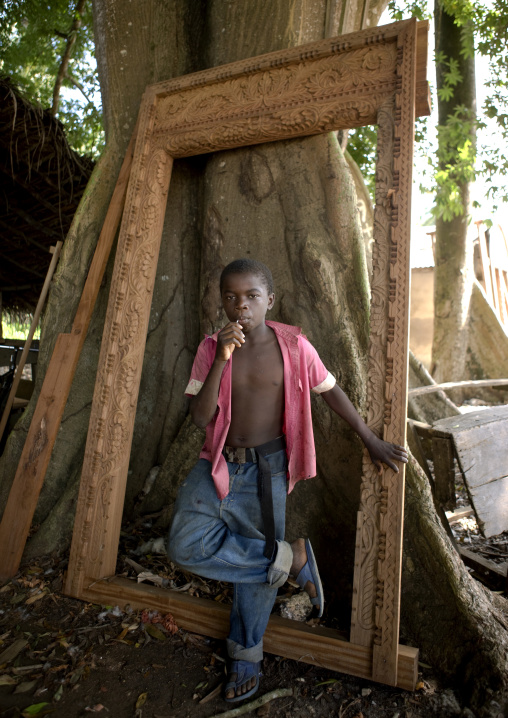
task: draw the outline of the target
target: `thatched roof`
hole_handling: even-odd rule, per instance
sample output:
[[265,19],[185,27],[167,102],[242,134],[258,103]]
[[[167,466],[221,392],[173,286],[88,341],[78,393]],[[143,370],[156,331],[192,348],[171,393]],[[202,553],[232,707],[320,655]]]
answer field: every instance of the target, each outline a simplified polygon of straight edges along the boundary
[[31,311],[35,308],[51,258],[48,249],[59,240],[64,240],[94,164],[89,158],[81,157],[69,147],[61,123],[49,113],[27,102],[7,78],[0,78],[0,289],[3,308],[12,313]]

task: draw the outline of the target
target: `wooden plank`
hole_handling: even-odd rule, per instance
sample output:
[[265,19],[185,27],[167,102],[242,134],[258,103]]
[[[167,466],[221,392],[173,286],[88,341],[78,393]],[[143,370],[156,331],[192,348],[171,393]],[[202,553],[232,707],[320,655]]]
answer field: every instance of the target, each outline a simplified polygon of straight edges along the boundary
[[499,405],[464,414],[457,415],[438,420],[433,424],[433,428],[452,435],[459,434],[468,429],[483,425],[491,424],[508,420],[508,405]]
[[465,507],[463,508],[457,509],[454,511],[447,511],[446,516],[448,523],[451,524],[458,522],[460,519],[468,517],[474,514],[474,510],[470,507]]
[[480,253],[483,270],[484,282],[487,298],[489,303],[493,308],[494,302],[490,263],[490,259],[487,246],[484,228],[480,228],[481,223],[477,223],[480,248]]
[[[469,491],[477,519],[479,527],[485,537],[496,536],[504,531],[508,530],[508,476],[505,472],[505,474],[479,487],[470,488]],[[504,470],[506,473],[507,468],[505,463]]]
[[55,428],[59,426],[67,395],[73,369],[71,357],[74,352],[72,345],[79,338],[73,339],[69,334],[60,334],[57,339],[52,359],[44,380],[40,395],[0,525],[0,576],[1,580],[14,576],[19,566],[44,477],[49,461],[56,434]]
[[455,488],[454,453],[452,440],[449,436],[448,438],[432,437],[432,447],[435,482],[435,498],[438,503],[446,509],[451,509],[456,506]]
[[417,23],[417,46],[416,69],[415,113],[416,117],[425,116],[430,116],[432,107],[431,102],[430,87],[427,78],[428,42],[429,25],[428,21],[422,21]]
[[39,298],[32,320],[28,335],[17,367],[11,388],[0,423],[0,439],[2,438],[9,416],[21,377],[30,349],[34,334],[37,328],[42,310],[49,290],[51,281],[59,259],[63,242],[59,241],[53,249],[53,254]]
[[102,280],[124,209],[127,190],[132,164],[136,142],[138,126],[137,122],[128,146],[110,202],[87,278],[76,313],[71,332],[74,335],[82,335],[84,342]]
[[[122,609],[128,605],[136,609],[148,608],[172,614],[178,626],[189,631],[219,639],[225,639],[229,631],[229,607],[212,601],[192,597],[182,593],[144,584],[139,584],[121,577],[116,577],[110,580],[99,580],[84,588],[78,597],[95,603],[117,605]],[[371,651],[369,647],[348,643],[337,630],[311,626],[272,615],[264,636],[264,648],[267,652],[295,660],[368,679],[371,678],[372,664]],[[399,645],[397,663],[397,687],[408,690],[415,690],[418,666],[418,649]]]
[[0,526],[0,544],[3,549],[0,555],[0,580],[14,576],[19,567],[33,515],[35,510],[67,400],[97,295],[123,210],[135,143],[135,132],[132,137],[117,181],[89,271],[80,303],[76,315],[71,334],[60,334],[57,339],[41,390]]
[[428,458],[432,458],[431,446],[430,443],[434,437],[446,438],[449,438],[449,433],[441,430],[423,422],[420,422],[416,420],[408,420],[416,431],[420,438],[428,442],[424,447],[425,448],[429,447]]
[[474,570],[492,590],[497,590],[504,591],[507,578],[507,563],[497,564],[485,558],[478,554],[459,546],[459,552],[465,564]]
[[486,537],[496,535],[508,529],[508,406],[497,406],[488,409],[438,421],[436,425],[442,430],[446,430],[453,439],[458,460],[481,529]]

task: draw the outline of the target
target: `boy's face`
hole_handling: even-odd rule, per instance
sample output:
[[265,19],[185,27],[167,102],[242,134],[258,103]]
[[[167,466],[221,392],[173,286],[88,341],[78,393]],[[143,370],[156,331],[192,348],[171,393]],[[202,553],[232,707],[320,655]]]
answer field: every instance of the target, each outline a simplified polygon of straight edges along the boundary
[[224,309],[228,318],[232,322],[239,321],[245,334],[264,323],[266,313],[274,304],[274,293],[269,294],[263,277],[255,274],[245,274],[230,274],[225,277],[223,284],[221,296]]

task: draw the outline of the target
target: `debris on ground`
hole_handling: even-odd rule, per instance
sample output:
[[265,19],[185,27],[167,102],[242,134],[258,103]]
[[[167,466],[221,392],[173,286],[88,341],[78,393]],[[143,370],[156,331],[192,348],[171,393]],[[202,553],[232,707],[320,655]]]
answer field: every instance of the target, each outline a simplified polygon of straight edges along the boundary
[[[230,706],[221,698],[226,675],[226,657],[224,643],[178,629],[172,616],[147,609],[143,611],[121,610],[116,606],[97,606],[65,597],[61,593],[67,560],[54,556],[24,566],[17,576],[0,586],[0,717],[5,718],[52,715],[64,718],[83,718],[91,713],[120,718],[205,718],[225,712]],[[429,668],[422,664],[418,690],[412,693],[268,654],[263,662],[260,690],[261,696],[284,690],[289,692],[254,709],[258,715],[273,718],[326,718],[332,716],[375,718],[445,718],[469,714],[457,712],[458,699],[449,688],[441,689]],[[230,588],[225,584],[210,585],[173,568],[165,557],[140,558],[155,573],[160,574],[179,588],[222,601],[231,601]],[[118,561],[132,579],[136,581],[137,571],[125,562],[122,552]],[[296,589],[291,584],[286,592],[297,597]],[[295,599],[283,595],[281,604]]]

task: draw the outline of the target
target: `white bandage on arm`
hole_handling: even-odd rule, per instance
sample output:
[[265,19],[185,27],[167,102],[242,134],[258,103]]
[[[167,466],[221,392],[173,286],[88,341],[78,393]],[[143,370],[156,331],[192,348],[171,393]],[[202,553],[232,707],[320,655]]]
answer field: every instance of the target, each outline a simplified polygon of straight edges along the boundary
[[185,394],[193,395],[194,396],[198,394],[203,385],[203,382],[201,382],[195,379],[191,379],[188,384],[185,390]]
[[313,392],[319,394],[331,390],[336,383],[336,379],[329,371],[324,381],[315,387],[311,388]]

